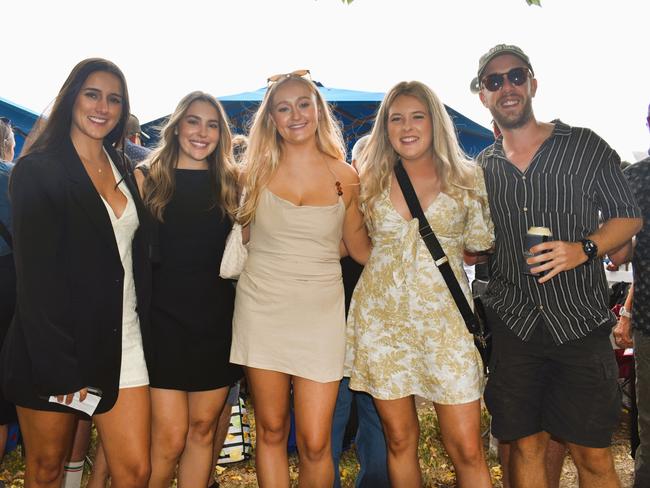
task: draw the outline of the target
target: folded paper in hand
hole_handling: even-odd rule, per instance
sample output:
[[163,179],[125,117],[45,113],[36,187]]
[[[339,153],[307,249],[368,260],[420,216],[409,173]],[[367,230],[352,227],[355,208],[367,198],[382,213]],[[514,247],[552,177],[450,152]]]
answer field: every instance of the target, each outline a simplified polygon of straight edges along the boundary
[[56,396],[49,396],[49,402],[56,403],[81,411],[85,413],[90,416],[92,416],[99,403],[102,397],[89,391],[84,401],[82,403],[80,400],[79,392],[76,392],[73,397],[72,401],[69,405],[65,403],[65,396],[63,396],[64,401],[58,401]]

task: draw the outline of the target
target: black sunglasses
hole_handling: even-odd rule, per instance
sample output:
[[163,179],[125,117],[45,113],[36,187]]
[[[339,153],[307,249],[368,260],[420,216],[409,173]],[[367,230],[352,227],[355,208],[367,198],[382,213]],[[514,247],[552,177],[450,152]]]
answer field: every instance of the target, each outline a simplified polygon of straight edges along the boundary
[[508,73],[496,73],[485,76],[482,80],[481,83],[488,91],[495,92],[501,89],[504,84],[504,76],[506,76],[511,84],[515,86],[521,86],[526,82],[531,74],[529,69],[524,67],[512,68]]
[[0,116],[0,122],[2,122],[8,125],[9,126],[11,126],[11,120],[9,118],[2,116]]

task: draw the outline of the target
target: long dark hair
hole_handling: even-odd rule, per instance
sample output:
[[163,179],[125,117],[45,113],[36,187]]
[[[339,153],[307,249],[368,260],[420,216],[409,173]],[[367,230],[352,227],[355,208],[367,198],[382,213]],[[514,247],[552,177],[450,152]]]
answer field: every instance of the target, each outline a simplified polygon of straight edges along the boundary
[[81,88],[90,74],[100,71],[113,74],[120,80],[122,87],[122,111],[118,123],[104,139],[104,144],[122,146],[125,135],[126,125],[130,111],[129,97],[125,77],[121,70],[112,62],[101,58],[88,58],[78,63],[71,72],[61,88],[53,104],[49,114],[41,116],[30,133],[22,152],[21,156],[31,153],[52,150],[60,147],[69,136],[72,119],[72,113],[73,107]]

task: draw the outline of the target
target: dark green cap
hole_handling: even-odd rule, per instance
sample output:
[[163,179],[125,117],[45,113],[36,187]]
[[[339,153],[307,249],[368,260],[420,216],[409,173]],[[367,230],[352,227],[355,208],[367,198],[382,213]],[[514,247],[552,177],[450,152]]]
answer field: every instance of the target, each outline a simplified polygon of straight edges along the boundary
[[478,93],[480,90],[480,80],[487,65],[495,58],[502,55],[509,54],[513,55],[521,59],[526,65],[534,76],[534,71],[528,57],[519,46],[504,44],[498,44],[490,49],[489,51],[480,57],[478,66],[477,75],[472,81],[470,85],[470,90],[474,93]]

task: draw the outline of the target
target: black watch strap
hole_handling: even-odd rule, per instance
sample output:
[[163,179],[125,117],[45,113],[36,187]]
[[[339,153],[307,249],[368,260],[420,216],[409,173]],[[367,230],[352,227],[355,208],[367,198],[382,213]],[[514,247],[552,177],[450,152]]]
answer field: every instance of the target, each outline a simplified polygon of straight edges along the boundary
[[596,244],[592,240],[588,239],[581,239],[580,241],[582,245],[583,251],[587,257],[587,263],[589,263],[597,257],[598,253],[598,248]]

